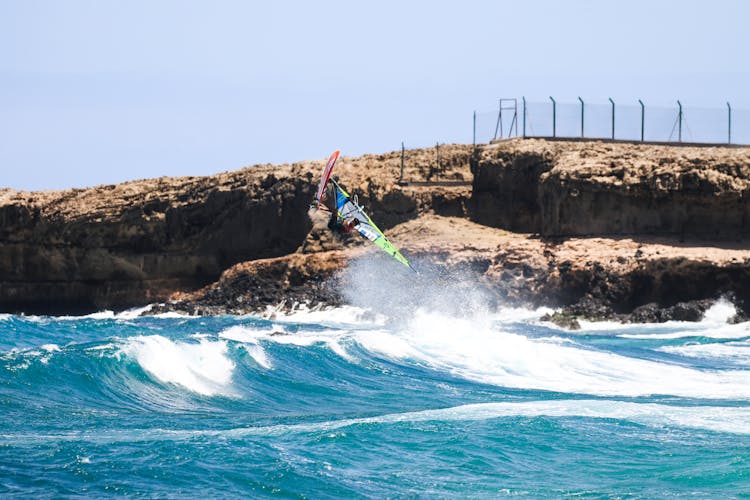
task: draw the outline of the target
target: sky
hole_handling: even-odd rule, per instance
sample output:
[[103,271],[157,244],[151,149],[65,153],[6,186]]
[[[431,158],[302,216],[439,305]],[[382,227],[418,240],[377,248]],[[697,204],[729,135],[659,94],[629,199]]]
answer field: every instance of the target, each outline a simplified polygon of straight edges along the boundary
[[721,0],[705,1],[488,1],[260,2],[245,0],[0,0],[0,187],[31,190],[82,187],[159,176],[205,175],[262,163],[281,163],[324,158],[337,148],[345,155],[388,152],[405,147],[425,147],[438,143],[472,143],[472,113],[476,110],[483,116],[497,108],[498,98],[509,97],[576,103],[578,95],[591,103],[633,103],[640,99],[654,106],[672,106],[678,98],[686,106],[724,109],[728,101],[737,109],[750,109],[750,29],[750,2]]

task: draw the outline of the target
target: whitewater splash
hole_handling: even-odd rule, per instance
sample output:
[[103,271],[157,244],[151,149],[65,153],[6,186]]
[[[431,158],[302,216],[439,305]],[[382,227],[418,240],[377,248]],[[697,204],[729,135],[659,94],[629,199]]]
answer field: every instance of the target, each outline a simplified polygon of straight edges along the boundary
[[[251,482],[266,491],[315,492],[325,480],[330,493],[395,497],[422,484],[444,484],[434,494],[497,495],[498,470],[529,487],[519,490],[533,496],[559,496],[596,477],[612,476],[611,485],[586,490],[613,496],[623,492],[622,478],[638,470],[638,488],[626,490],[635,496],[656,497],[678,477],[686,477],[686,492],[695,493],[695,474],[707,476],[707,484],[717,484],[711,474],[717,470],[725,493],[728,477],[750,477],[736,460],[750,439],[750,387],[746,325],[727,325],[714,308],[703,322],[654,325],[586,324],[581,331],[569,332],[539,321],[546,310],[438,307],[444,299],[415,295],[410,308],[395,308],[393,316],[378,315],[362,306],[325,311],[300,309],[266,316],[179,318],[129,318],[107,313],[78,319],[9,317],[0,323],[0,462],[15,488],[34,497],[43,479],[45,489],[55,490],[63,480],[64,490],[106,494],[118,478],[129,477],[151,496],[188,493],[153,477],[172,478],[211,497],[226,494],[227,483],[202,475],[208,466],[223,477],[238,478],[238,497]],[[734,479],[735,493],[750,485]],[[664,470],[665,483],[654,477],[654,470]],[[446,470],[460,471],[445,484]],[[698,496],[711,497],[714,491],[697,490]],[[577,469],[583,455],[588,461],[582,472]],[[34,484],[24,483],[32,468]],[[50,474],[51,469],[77,473]],[[643,487],[644,476],[654,483]]]
[[[471,320],[452,317],[435,312],[419,310],[412,319],[396,330],[379,328],[349,332],[329,332],[325,335],[298,333],[291,335],[263,336],[264,342],[277,342],[301,345],[324,344],[347,359],[353,358],[341,345],[354,342],[371,354],[402,362],[411,362],[469,380],[503,387],[606,396],[635,396],[666,395],[710,399],[750,399],[750,372],[743,370],[700,370],[670,363],[639,359],[577,345],[574,340],[556,337],[532,338],[504,331],[502,323],[496,322],[492,316]],[[234,329],[231,338],[241,341],[255,334],[249,332],[239,335],[241,327]],[[529,316],[530,311],[521,309],[510,314],[507,310],[499,315],[522,317]]]
[[[137,362],[143,371],[160,383],[179,387],[202,396],[240,396],[232,382],[238,363],[246,363],[231,352],[234,345],[245,351],[256,367],[263,370],[274,370],[278,365],[269,347],[276,345],[325,348],[348,363],[361,364],[365,358],[384,359],[402,364],[422,367],[457,378],[498,387],[585,395],[635,397],[658,395],[720,400],[750,400],[750,371],[743,369],[748,359],[748,324],[729,325],[725,322],[733,313],[725,303],[718,303],[701,323],[678,323],[650,325],[585,324],[581,331],[567,333],[543,326],[539,334],[531,335],[516,332],[519,324],[535,325],[546,311],[507,307],[496,312],[460,317],[425,308],[416,309],[411,318],[390,321],[351,306],[326,312],[298,310],[286,316],[281,314],[261,327],[236,324],[213,334],[196,334],[182,340],[156,335],[138,335],[116,342],[118,353]],[[631,356],[599,346],[582,343],[589,332],[614,339],[657,341],[699,337],[706,339],[737,339],[731,343],[706,341],[681,345],[656,345],[648,350],[653,356]],[[33,359],[46,363],[61,350],[55,343],[4,354],[15,359],[14,369],[29,368]],[[690,366],[690,359],[721,359],[732,363],[730,369],[712,369]],[[629,333],[654,327],[655,333]],[[131,319],[107,317],[115,322]],[[672,355],[658,358],[658,352]],[[104,349],[106,345],[87,348]]]
[[159,335],[139,336],[128,340],[121,352],[127,356],[133,356],[144,370],[161,382],[176,384],[196,393],[209,396],[220,394],[227,395],[231,394],[230,385],[235,364],[227,357],[227,344],[222,341],[213,341],[203,338],[196,343],[174,341]]
[[415,260],[415,264],[421,271],[418,275],[408,269],[395,267],[388,259],[380,255],[366,255],[350,263],[339,282],[340,290],[347,303],[365,310],[375,311],[392,322],[408,320],[419,309],[439,311],[451,316],[464,318],[484,316],[495,309],[496,299],[489,289],[476,280],[476,274],[471,272],[450,271],[426,261]]

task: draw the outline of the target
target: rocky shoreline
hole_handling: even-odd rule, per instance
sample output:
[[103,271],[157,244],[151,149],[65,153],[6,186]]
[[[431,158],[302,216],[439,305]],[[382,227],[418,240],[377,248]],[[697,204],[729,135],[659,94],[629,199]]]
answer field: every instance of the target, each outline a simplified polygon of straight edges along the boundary
[[[382,280],[381,287],[422,289],[436,286],[436,274],[447,283],[463,283],[454,290],[458,303],[463,295],[478,290],[488,306],[527,305],[559,308],[549,319],[574,329],[578,318],[611,319],[627,322],[696,321],[719,296],[732,301],[739,311],[734,321],[746,321],[750,311],[750,148],[708,148],[516,139],[475,149],[468,145],[441,145],[439,165],[431,149],[409,151],[401,184],[399,152],[341,159],[336,171],[350,191],[354,191],[392,241],[425,272],[403,276],[398,263],[380,260],[359,237],[332,238],[321,215],[307,211],[323,160],[276,166],[264,165],[204,178],[155,179],[87,189],[52,192],[0,191],[0,311],[72,315],[104,309],[124,309],[157,302],[148,314],[171,311],[193,314],[241,314],[261,311],[270,306],[330,307],[355,302],[348,290],[366,280]],[[376,258],[380,277],[352,274],[359,264]]]
[[[559,311],[544,318],[575,330],[578,319],[632,322],[699,321],[706,310],[717,300],[723,298],[735,304],[738,312],[733,321],[746,321],[748,317],[747,295],[750,284],[750,259],[744,249],[726,249],[716,254],[717,249],[693,246],[687,256],[671,257],[670,252],[676,249],[667,241],[644,242],[628,239],[578,238],[552,244],[533,235],[496,232],[463,219],[425,216],[392,229],[394,240],[406,243],[405,248],[421,274],[402,274],[398,265],[363,247],[298,254],[240,264],[225,272],[218,281],[194,292],[177,294],[168,302],[151,309],[150,314],[174,311],[186,314],[242,314],[262,310],[269,305],[281,305],[288,310],[301,303],[309,307],[335,307],[349,302],[344,291],[357,279],[379,279],[384,287],[392,287],[394,292],[405,288],[430,289],[437,279],[470,288],[493,308],[504,306],[554,307]],[[376,258],[383,276],[348,276],[352,263]],[[450,234],[477,237],[482,244],[471,247],[455,241]],[[457,289],[456,301],[463,302],[465,290]],[[715,261],[703,261],[702,252],[713,254]],[[419,239],[410,241],[409,233],[419,234]],[[422,305],[415,299],[413,306]]]

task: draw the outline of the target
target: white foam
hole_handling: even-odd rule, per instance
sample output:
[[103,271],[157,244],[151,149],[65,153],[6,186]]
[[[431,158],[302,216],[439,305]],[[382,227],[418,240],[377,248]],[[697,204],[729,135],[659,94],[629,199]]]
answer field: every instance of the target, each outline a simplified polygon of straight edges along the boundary
[[715,343],[699,344],[695,344],[680,346],[667,346],[659,348],[660,351],[676,354],[692,358],[715,359],[721,359],[746,364],[750,364],[750,343],[746,341],[742,342]]
[[395,335],[391,332],[386,330],[374,330],[365,332],[358,333],[355,340],[368,350],[378,353],[390,358],[397,359],[421,359],[421,352],[405,337]]
[[[640,331],[646,328],[651,331],[656,330],[667,330],[671,331],[677,328],[691,328],[700,329],[699,323],[670,321],[659,323],[622,323],[614,321],[591,321],[583,319],[578,320],[580,329],[570,333],[579,333],[586,334],[600,332],[606,332],[636,330]],[[546,326],[566,330],[566,329],[550,323],[546,323]]]
[[624,333],[617,336],[624,338],[652,340],[664,340],[695,337],[702,337],[720,339],[737,339],[750,337],[750,323],[741,323],[732,325],[727,324],[712,326],[713,325],[696,324],[689,327],[666,333]]
[[25,315],[22,316],[24,320],[32,322],[40,322],[45,323],[51,321],[74,321],[90,319],[98,320],[121,319],[133,319],[139,316],[141,312],[143,312],[151,308],[153,306],[146,306],[146,307],[124,311],[119,313],[116,313],[110,310],[105,310],[85,315],[73,316],[75,315],[51,316]]
[[256,329],[239,325],[235,325],[219,333],[220,338],[253,345],[259,345],[261,341],[304,347],[320,344],[324,344],[333,352],[341,357],[350,361],[355,360],[340,342],[350,336],[348,331],[340,330],[321,332],[304,332],[288,333],[281,325],[275,325],[270,329]]
[[326,344],[329,349],[340,357],[350,362],[356,361],[356,358],[348,353],[346,349],[339,340],[335,339],[330,339],[326,341]]
[[514,322],[526,322],[538,320],[546,314],[551,314],[555,312],[554,309],[546,307],[541,307],[534,309],[520,307],[516,308],[504,307],[491,316],[497,321],[505,323]]
[[220,338],[241,343],[243,347],[258,365],[266,369],[271,369],[273,365],[268,355],[260,344],[260,340],[283,332],[283,329],[276,325],[270,330],[256,330],[239,325],[235,325],[219,333]]
[[39,347],[41,349],[49,353],[55,352],[59,352],[61,350],[59,346],[56,344],[45,344]]
[[627,420],[651,426],[674,426],[696,428],[722,432],[750,434],[750,407],[685,407],[659,404],[638,403],[604,400],[557,400],[514,403],[505,402],[472,404],[443,409],[429,410],[338,422],[332,424],[337,427],[366,423],[390,423],[438,420],[444,421],[483,420],[504,417],[583,417]]
[[93,313],[85,315],[77,316],[73,316],[67,315],[63,316],[49,317],[48,318],[60,321],[72,321],[86,319],[104,320],[109,319],[115,319],[116,316],[114,312],[110,310],[104,310]]
[[571,345],[575,345],[574,341],[570,339],[556,336],[552,336],[548,337],[540,337],[536,339],[537,341],[551,343],[560,345],[565,344]]
[[272,369],[273,365],[268,355],[265,351],[262,346],[258,345],[243,345],[243,347],[258,365],[266,369]]
[[677,365],[633,358],[602,351],[529,339],[524,336],[491,329],[487,323],[460,319],[419,311],[413,320],[400,332],[387,331],[359,333],[354,338],[366,349],[379,355],[401,360],[408,359],[469,380],[506,387],[599,395],[640,396],[659,394],[701,398],[713,398],[750,399],[750,372],[738,370],[730,371],[705,371]]
[[385,316],[373,312],[367,309],[353,306],[343,306],[335,308],[321,309],[310,309],[303,304],[299,306],[291,312],[273,308],[269,308],[262,316],[276,320],[274,321],[307,324],[312,324],[337,327],[346,326],[358,328],[384,325],[387,320]]
[[99,443],[153,441],[163,440],[172,441],[188,440],[200,436],[235,438],[255,435],[272,436],[314,432],[330,432],[357,425],[385,425],[407,423],[439,421],[478,421],[502,418],[535,418],[539,417],[609,419],[624,420],[659,429],[677,427],[735,434],[750,434],[750,407],[692,406],[679,406],[606,400],[555,400],[549,401],[478,403],[445,408],[382,415],[378,416],[300,424],[263,426],[205,430],[133,429],[113,430],[102,432],[73,432],[54,434],[1,434],[0,438],[4,443],[20,446],[49,441],[86,441]]
[[173,311],[168,312],[160,313],[148,316],[152,318],[163,319],[191,319],[198,318],[201,316],[195,316],[184,313],[177,312]]
[[[141,307],[134,308],[116,313],[110,310],[105,310],[85,315],[77,316],[72,316],[68,315],[62,316],[27,316],[26,318],[33,321],[48,320],[50,319],[62,321],[72,321],[84,319],[107,320],[113,319],[116,320],[130,320],[138,318],[144,313],[149,311],[153,308],[154,304]],[[154,318],[190,318],[195,317],[186,314],[175,312],[167,312],[148,316]]]
[[9,351],[4,353],[0,353],[0,359],[13,360],[21,360],[23,361],[14,367],[22,369],[28,368],[33,360],[37,360],[43,364],[47,364],[55,352],[60,352],[61,348],[56,344],[45,344],[38,347],[34,347],[22,349],[13,348]]
[[283,334],[285,331],[282,327],[275,325],[270,329],[256,329],[250,328],[240,325],[235,325],[226,329],[219,333],[220,338],[243,343],[257,344],[260,339],[279,334]]
[[295,334],[275,335],[271,337],[267,337],[267,340],[275,343],[305,347],[322,344],[327,346],[332,352],[349,361],[355,360],[346,350],[340,341],[349,336],[346,332],[338,331],[340,332],[312,333],[308,334],[300,333]]
[[722,298],[714,303],[710,308],[705,311],[702,323],[720,325],[726,324],[731,318],[737,314],[736,307],[726,299]]
[[151,310],[154,304],[152,304],[142,307],[129,309],[116,314],[115,317],[118,319],[124,319],[126,320],[135,319],[141,316],[142,314]]
[[197,343],[176,342],[159,335],[135,337],[128,339],[122,351],[125,355],[134,357],[143,369],[160,381],[175,384],[202,395],[231,394],[230,385],[235,364],[227,357],[227,342],[202,339]]
[[23,350],[13,347],[9,351],[0,353],[0,360],[11,363],[5,366],[12,371],[27,369],[31,364],[31,358],[25,355],[31,353],[31,356],[42,354],[37,351],[28,350]]
[[90,347],[85,348],[84,350],[87,351],[95,351],[93,352],[102,351],[106,351],[116,348],[115,344],[111,343],[106,343],[104,344],[98,345]]
[[441,421],[473,421],[509,417],[578,417],[627,420],[645,425],[658,427],[672,426],[703,429],[712,431],[743,434],[750,434],[750,407],[707,407],[693,406],[689,407],[644,403],[638,403],[604,400],[555,400],[549,401],[484,403],[463,405],[444,409],[428,410],[313,424],[303,424],[295,426],[274,426],[269,430],[275,433],[292,429],[299,431],[328,431],[353,425],[370,424],[386,424],[406,422]]

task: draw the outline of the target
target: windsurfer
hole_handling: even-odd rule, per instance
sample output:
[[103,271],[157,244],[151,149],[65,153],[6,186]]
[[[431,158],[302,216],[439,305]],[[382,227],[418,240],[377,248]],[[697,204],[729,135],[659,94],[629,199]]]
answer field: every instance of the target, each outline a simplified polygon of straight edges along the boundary
[[328,228],[335,232],[340,233],[348,233],[355,227],[359,224],[358,219],[346,220],[341,221],[337,215],[332,213],[328,224]]
[[348,220],[340,218],[337,203],[337,193],[336,186],[333,180],[329,180],[323,195],[322,200],[324,204],[331,213],[328,225],[329,229],[340,234],[349,232],[359,224],[359,219],[353,218]]
[[408,261],[385,236],[370,218],[359,203],[356,194],[352,198],[338,183],[338,179],[332,176],[332,170],[339,155],[339,151],[335,151],[329,158],[324,169],[310,209],[324,209],[331,213],[328,226],[333,233],[347,233],[355,228],[360,235],[373,243],[398,261],[414,271]]

